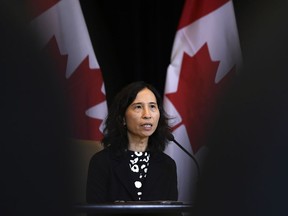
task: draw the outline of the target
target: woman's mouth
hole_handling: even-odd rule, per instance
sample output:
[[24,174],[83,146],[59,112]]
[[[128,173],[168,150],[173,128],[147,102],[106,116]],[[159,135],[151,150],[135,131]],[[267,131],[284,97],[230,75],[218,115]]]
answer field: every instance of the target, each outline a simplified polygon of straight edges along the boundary
[[143,124],[142,127],[146,128],[149,129],[147,128],[152,128],[152,124]]

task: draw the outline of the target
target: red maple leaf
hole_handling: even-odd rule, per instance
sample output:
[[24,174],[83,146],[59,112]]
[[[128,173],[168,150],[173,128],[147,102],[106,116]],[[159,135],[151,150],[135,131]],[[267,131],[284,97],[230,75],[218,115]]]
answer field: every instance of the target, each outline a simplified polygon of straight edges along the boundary
[[194,153],[198,151],[201,146],[205,145],[207,133],[213,120],[213,112],[215,111],[217,103],[220,99],[221,94],[229,82],[226,80],[230,79],[232,73],[229,72],[219,83],[215,84],[215,76],[219,65],[219,61],[211,61],[207,44],[204,44],[198,52],[192,57],[188,56],[185,52],[183,57],[179,80],[177,92],[168,94],[166,95],[174,105],[181,116],[182,120],[183,121],[171,128],[174,130],[181,125],[184,124]]
[[54,36],[47,45],[46,49],[53,54],[53,60],[55,59],[56,66],[59,72],[60,82],[64,89],[65,96],[67,97],[67,103],[70,113],[71,123],[72,137],[77,139],[94,140],[98,140],[102,139],[103,135],[99,128],[101,123],[102,123],[103,119],[97,119],[89,117],[85,114],[86,110],[106,100],[105,95],[101,92],[101,88],[103,84],[102,74],[100,69],[91,69],[89,66],[89,60],[87,56],[70,77],[66,79],[66,70],[68,55],[61,55],[58,45]]

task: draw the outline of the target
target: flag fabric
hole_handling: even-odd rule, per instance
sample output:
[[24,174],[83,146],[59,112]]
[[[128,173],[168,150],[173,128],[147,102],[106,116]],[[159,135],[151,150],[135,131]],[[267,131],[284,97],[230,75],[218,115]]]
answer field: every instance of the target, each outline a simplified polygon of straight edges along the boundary
[[66,94],[69,108],[71,111],[71,122],[72,138],[79,140],[100,140],[103,136],[103,121],[107,114],[107,107],[104,81],[103,83],[102,73],[93,49],[79,0],[49,0],[45,1],[27,0],[32,13],[31,26],[32,30],[36,32],[40,38],[40,47],[52,52],[59,70],[59,77],[62,82],[65,94]]
[[[213,118],[213,113],[217,108],[217,103],[221,99],[221,95],[226,91],[233,78],[240,68],[242,59],[234,8],[232,0],[186,0],[183,9],[174,40],[170,63],[167,70],[166,80],[164,92],[164,107],[168,114],[173,118],[171,121],[172,128],[175,139],[189,152],[197,159],[201,172],[201,164],[208,150],[207,146],[205,146],[207,134],[211,126]],[[182,150],[177,145],[170,143],[165,151],[169,155],[176,161],[177,166],[179,197],[179,201],[192,202],[195,194],[196,184],[198,179],[197,172],[197,167],[194,161]]]

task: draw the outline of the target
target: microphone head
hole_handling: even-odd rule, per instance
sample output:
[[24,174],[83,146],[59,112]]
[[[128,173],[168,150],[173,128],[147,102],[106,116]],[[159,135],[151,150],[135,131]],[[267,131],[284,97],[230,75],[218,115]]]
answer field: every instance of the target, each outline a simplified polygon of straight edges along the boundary
[[174,135],[171,133],[169,133],[167,137],[168,140],[171,141],[175,141]]

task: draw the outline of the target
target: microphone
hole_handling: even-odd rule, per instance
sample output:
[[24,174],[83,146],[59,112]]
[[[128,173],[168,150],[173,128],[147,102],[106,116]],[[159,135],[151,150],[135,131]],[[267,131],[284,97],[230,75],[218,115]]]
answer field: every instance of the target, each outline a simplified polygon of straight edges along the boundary
[[173,142],[179,147],[191,158],[192,158],[195,163],[195,164],[197,168],[198,178],[200,175],[200,168],[198,163],[195,157],[191,154],[181,145],[176,141],[173,134],[171,132],[169,136],[168,134],[168,140]]

